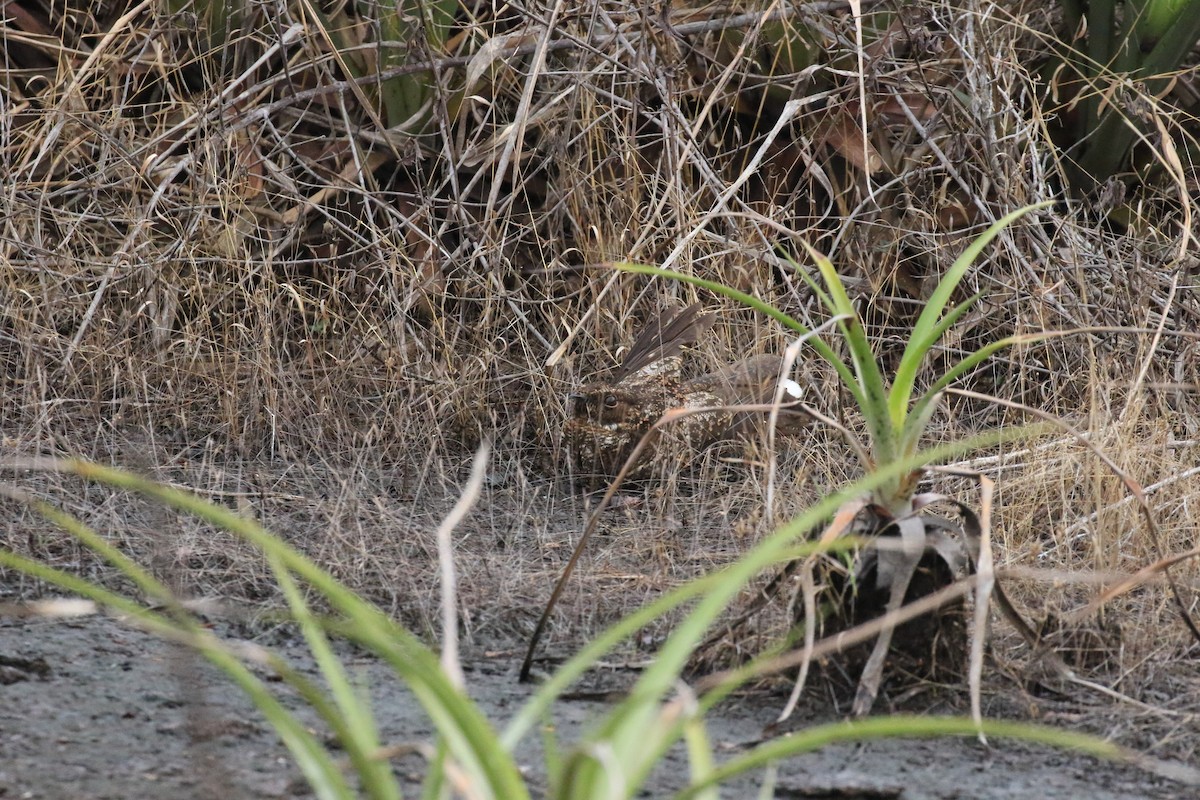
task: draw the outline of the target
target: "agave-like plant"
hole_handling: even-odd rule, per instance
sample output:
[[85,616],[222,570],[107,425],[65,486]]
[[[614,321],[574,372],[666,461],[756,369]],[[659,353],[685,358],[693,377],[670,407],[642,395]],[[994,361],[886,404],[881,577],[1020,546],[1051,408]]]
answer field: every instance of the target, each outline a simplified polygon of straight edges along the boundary
[[[916,381],[929,352],[979,298],[979,293],[951,306],[954,291],[983,250],[1010,222],[1048,203],[1024,207],[1003,217],[965,248],[934,289],[911,332],[894,373],[889,381],[842,281],[830,260],[804,243],[821,279],[808,275],[796,261],[790,261],[837,322],[849,361],[792,317],[757,298],[712,281],[648,265],[625,263],[616,265],[623,270],[675,279],[715,291],[759,310],[807,338],[807,342],[834,369],[865,421],[867,442],[860,442],[849,431],[843,430],[868,473],[887,469],[891,474],[838,518],[844,521],[836,531],[851,530],[878,545],[861,549],[850,568],[830,582],[843,589],[841,625],[854,624],[898,610],[904,603],[932,593],[954,581],[968,563],[973,520],[966,527],[946,519],[917,513],[931,498],[916,494],[923,469],[895,469],[896,465],[921,463],[917,453],[943,390],[1001,349],[1040,338],[1035,335],[1012,336],[992,342],[969,354],[919,390]],[[862,670],[853,709],[856,714],[868,713],[877,694],[895,628],[885,624]],[[919,567],[924,579],[913,584]],[[826,627],[840,624],[831,619]]]
[[[368,85],[359,90],[359,100],[368,100],[363,109],[370,114],[383,111],[377,122],[383,127],[410,134],[422,133],[433,118],[434,78],[431,70],[414,68],[421,62],[443,51],[451,34],[458,5],[456,0],[384,0],[375,4],[341,6],[329,13],[312,7],[314,25],[333,46],[335,57],[349,74],[359,78],[373,74],[381,76],[378,86]],[[373,47],[364,47],[372,36],[377,37]],[[360,16],[370,22],[369,29],[360,23]],[[455,97],[450,104],[457,107],[462,97]]]
[[[246,516],[176,488],[103,466],[75,460],[15,459],[0,461],[0,471],[51,470],[78,475],[103,486],[138,493],[168,508],[193,515],[242,539],[265,555],[323,680],[315,680],[284,657],[265,648],[223,640],[148,570],[78,518],[1,481],[0,498],[28,504],[126,576],[125,591],[115,591],[0,546],[0,570],[12,570],[44,580],[94,604],[118,612],[145,629],[194,648],[247,694],[286,746],[319,800],[395,800],[403,795],[391,758],[414,749],[428,756],[421,797],[458,796],[512,800],[537,796],[586,799],[640,796],[673,745],[686,744],[688,774],[678,797],[717,798],[722,784],[739,775],[760,773],[766,765],[834,742],[890,736],[940,736],[985,734],[1045,742],[1103,757],[1130,758],[1115,744],[1074,732],[1020,723],[947,717],[890,718],[825,724],[766,742],[718,762],[718,749],[708,730],[705,713],[749,678],[749,673],[724,677],[698,696],[682,686],[681,675],[699,639],[747,582],[784,552],[811,554],[823,546],[815,542],[789,548],[790,539],[831,512],[845,495],[826,498],[722,570],[681,586],[593,637],[580,653],[558,668],[506,722],[488,718],[466,692],[453,635],[456,624],[451,528],[476,497],[487,467],[486,448],[480,448],[467,489],[438,531],[445,629],[441,657],[410,632],[339,583],[320,566]],[[625,699],[609,708],[577,743],[562,748],[552,726],[540,726],[557,700],[606,654],[655,619],[690,602],[694,604]],[[331,637],[349,639],[387,663],[424,709],[434,734],[429,742],[396,744],[382,738],[369,697],[331,646]],[[548,779],[526,778],[517,748],[541,727]],[[295,701],[309,707],[326,724],[328,739],[295,714]],[[888,475],[887,469],[862,477],[849,491],[874,486]],[[281,681],[265,681],[247,660],[276,673]],[[319,596],[330,612],[322,616],[309,602]],[[932,458],[945,453],[935,446],[921,455]]]
[[[1063,39],[1058,57],[1047,66],[1046,73],[1052,76],[1056,96],[1062,92],[1069,100],[1064,118],[1067,178],[1077,191],[1089,192],[1125,168],[1138,138],[1167,133],[1146,128],[1144,117],[1121,100],[1124,93],[1132,96],[1135,89],[1144,98],[1163,98],[1169,91],[1200,38],[1200,0],[1069,0],[1063,3]],[[1176,102],[1194,113],[1196,103],[1183,99]]]

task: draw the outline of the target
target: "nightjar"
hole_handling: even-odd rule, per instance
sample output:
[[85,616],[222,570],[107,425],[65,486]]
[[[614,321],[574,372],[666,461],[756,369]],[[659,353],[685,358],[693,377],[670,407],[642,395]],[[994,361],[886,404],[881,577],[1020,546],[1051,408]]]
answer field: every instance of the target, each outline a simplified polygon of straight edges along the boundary
[[[711,315],[699,313],[700,303],[655,320],[640,333],[624,359],[608,381],[585,385],[568,396],[570,415],[563,430],[577,476],[611,479],[619,472],[644,435],[670,409],[709,409],[685,416],[660,428],[659,438],[640,456],[634,472],[643,472],[666,443],[677,443],[685,453],[694,453],[714,443],[737,435],[766,414],[721,410],[728,406],[772,403],[783,364],[779,356],[761,355],[741,360],[709,374],[687,380],[682,379],[681,347],[694,342],[711,322]],[[784,404],[800,399],[799,385],[784,376]],[[789,414],[789,424],[794,424],[795,417]]]

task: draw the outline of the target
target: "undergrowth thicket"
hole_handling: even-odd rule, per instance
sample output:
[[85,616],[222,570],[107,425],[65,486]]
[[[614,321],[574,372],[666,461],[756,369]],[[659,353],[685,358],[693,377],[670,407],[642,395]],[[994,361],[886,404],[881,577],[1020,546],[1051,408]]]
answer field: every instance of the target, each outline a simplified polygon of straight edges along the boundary
[[[930,374],[943,375],[965,355],[1007,338],[1080,328],[996,356],[957,384],[1010,405],[956,396],[925,433],[931,443],[1026,422],[1018,403],[1062,417],[1145,488],[1162,535],[1152,540],[1122,480],[1072,434],[999,447],[963,465],[996,476],[996,559],[1033,619],[1072,615],[1128,574],[1195,545],[1188,511],[1200,452],[1197,382],[1195,56],[1098,64],[1099,34],[1085,42],[1077,4],[939,2],[895,5],[865,2],[861,19],[839,4],[645,7],[627,3],[400,2],[371,7],[275,2],[226,10],[222,3],[62,6],[12,2],[3,26],[5,111],[0,120],[0,431],[6,453],[76,455],[121,463],[254,511],[344,582],[429,637],[438,635],[434,528],[457,494],[476,444],[490,440],[494,454],[483,492],[488,522],[458,542],[463,625],[469,637],[523,639],[566,552],[585,510],[560,451],[566,392],[610,365],[641,323],[672,301],[704,301],[721,319],[690,356],[692,370],[787,346],[783,331],[707,290],[604,267],[634,261],[721,283],[760,298],[814,329],[826,311],[781,250],[800,237],[833,261],[883,371],[894,370],[931,290],[977,234],[1014,209],[1049,200],[1055,205],[1007,230],[961,280],[951,303],[981,295],[930,354]],[[837,436],[818,427],[770,455],[754,445],[734,464],[710,454],[684,474],[664,469],[629,517],[612,519],[553,628],[569,644],[690,579],[727,563],[799,510],[860,475]],[[35,477],[32,488],[61,491],[187,591],[281,601],[269,564],[242,541],[197,522],[166,535],[155,512],[114,508],[107,493]],[[1161,585],[1153,581],[1099,610],[1105,630],[1125,627],[1122,642],[1078,659],[1137,698],[1192,649]],[[112,573],[72,539],[17,517],[9,542],[23,554],[107,581]],[[800,353],[807,402],[854,431],[864,425],[820,358]],[[1122,156],[1085,180],[1075,159],[1115,126]],[[1001,628],[995,652],[1016,673],[1029,655]],[[950,475],[935,487],[952,495],[971,488]],[[646,636],[666,636],[680,616],[668,614]],[[1185,589],[1197,579],[1193,561],[1176,566]],[[1171,70],[1171,82],[1147,81],[1147,66]],[[764,620],[766,634],[791,620]]]

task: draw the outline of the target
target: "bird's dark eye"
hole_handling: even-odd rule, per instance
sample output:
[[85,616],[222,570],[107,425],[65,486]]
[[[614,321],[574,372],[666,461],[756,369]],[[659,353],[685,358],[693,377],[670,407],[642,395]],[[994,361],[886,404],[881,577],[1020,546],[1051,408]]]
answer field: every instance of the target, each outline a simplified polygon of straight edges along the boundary
[[615,408],[618,404],[618,399],[615,395],[611,394],[607,394],[604,398],[603,402],[605,407],[610,409]]

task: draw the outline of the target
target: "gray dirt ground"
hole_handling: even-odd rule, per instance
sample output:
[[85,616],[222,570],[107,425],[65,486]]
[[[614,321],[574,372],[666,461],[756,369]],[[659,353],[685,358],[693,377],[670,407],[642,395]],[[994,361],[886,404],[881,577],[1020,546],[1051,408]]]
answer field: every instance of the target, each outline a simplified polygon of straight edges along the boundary
[[[159,798],[163,800],[299,797],[307,794],[298,774],[271,729],[234,687],[188,653],[109,618],[93,617],[70,621],[0,620],[0,798]],[[986,750],[971,739],[883,742],[833,747],[783,763],[779,770],[775,797],[925,800],[1027,798],[1117,800],[1191,798],[1196,791],[1124,765],[1103,763],[1068,753],[999,741]],[[385,742],[430,741],[431,727],[411,698],[377,661],[350,657],[355,671],[371,687]],[[503,724],[531,691],[515,681],[516,654],[469,660],[467,678],[471,693],[489,717]],[[756,739],[779,710],[780,697],[757,696],[730,702],[710,718],[710,733],[720,752],[733,753]],[[605,708],[596,702],[560,702],[554,721],[561,741],[569,742]],[[316,672],[302,645],[282,630],[258,637],[311,675]],[[687,767],[678,751],[660,769],[646,797],[670,797]],[[519,755],[535,788],[544,786],[539,746],[535,740]],[[724,797],[755,797],[759,776],[726,787]],[[400,772],[415,781],[405,787],[410,797],[424,765],[415,757],[399,762]]]

